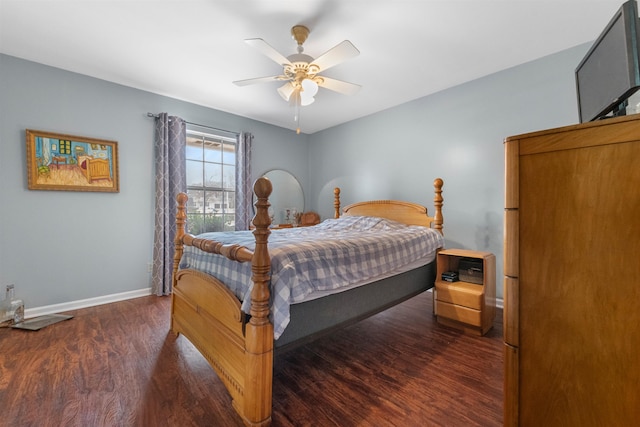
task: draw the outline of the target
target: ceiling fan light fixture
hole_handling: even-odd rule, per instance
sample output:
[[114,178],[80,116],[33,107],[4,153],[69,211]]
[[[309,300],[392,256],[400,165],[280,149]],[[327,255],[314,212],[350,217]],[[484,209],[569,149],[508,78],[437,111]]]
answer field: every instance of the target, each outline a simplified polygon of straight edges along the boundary
[[283,85],[276,90],[285,101],[289,101],[292,94],[294,90],[294,86],[289,82],[288,82]]
[[319,87],[317,83],[314,80],[307,78],[302,81],[301,86],[302,86],[303,94],[304,95],[312,97],[316,95],[318,91]]
[[300,97],[301,99],[301,106],[306,106],[311,104],[316,100],[314,98],[318,91],[319,86],[316,82],[311,79],[306,78],[302,80],[301,85]]

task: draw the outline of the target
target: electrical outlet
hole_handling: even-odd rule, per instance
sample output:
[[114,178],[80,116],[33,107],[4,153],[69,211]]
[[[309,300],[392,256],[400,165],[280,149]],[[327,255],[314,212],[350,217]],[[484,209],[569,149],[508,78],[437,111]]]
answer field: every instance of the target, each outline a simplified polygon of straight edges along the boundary
[[151,273],[152,271],[153,264],[150,261],[148,264],[148,273]]

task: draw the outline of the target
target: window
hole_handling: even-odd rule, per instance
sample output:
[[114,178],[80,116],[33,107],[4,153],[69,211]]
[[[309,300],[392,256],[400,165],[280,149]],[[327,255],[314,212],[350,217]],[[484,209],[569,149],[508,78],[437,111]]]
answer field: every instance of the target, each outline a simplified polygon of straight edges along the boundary
[[71,141],[69,140],[59,140],[59,154],[64,154],[68,155],[71,154]]
[[193,129],[187,129],[186,154],[186,166],[187,194],[189,198],[187,206],[187,231],[192,234],[215,231],[230,231],[235,229],[235,190],[236,146],[237,138],[198,131]]

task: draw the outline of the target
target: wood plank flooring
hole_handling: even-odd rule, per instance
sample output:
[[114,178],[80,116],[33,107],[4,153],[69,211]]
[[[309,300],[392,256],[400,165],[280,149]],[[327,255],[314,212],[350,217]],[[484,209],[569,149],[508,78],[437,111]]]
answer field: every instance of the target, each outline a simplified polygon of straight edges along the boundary
[[[169,330],[170,298],[151,296],[69,312],[75,318],[34,332],[0,328],[0,426],[144,426],[241,426],[224,387],[206,361],[184,337],[175,337]],[[438,325],[432,315],[431,293],[424,293],[406,302],[337,333],[278,356],[274,365],[273,426],[502,426],[503,397],[502,312],[498,311],[494,328],[484,337],[475,337]]]

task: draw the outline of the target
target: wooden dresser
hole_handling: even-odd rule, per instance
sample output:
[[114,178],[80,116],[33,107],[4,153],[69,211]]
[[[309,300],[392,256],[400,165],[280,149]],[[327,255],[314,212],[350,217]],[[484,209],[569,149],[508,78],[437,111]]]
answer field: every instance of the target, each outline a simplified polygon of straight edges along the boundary
[[640,426],[640,114],[511,137],[505,140],[506,175],[504,264],[505,426]]

